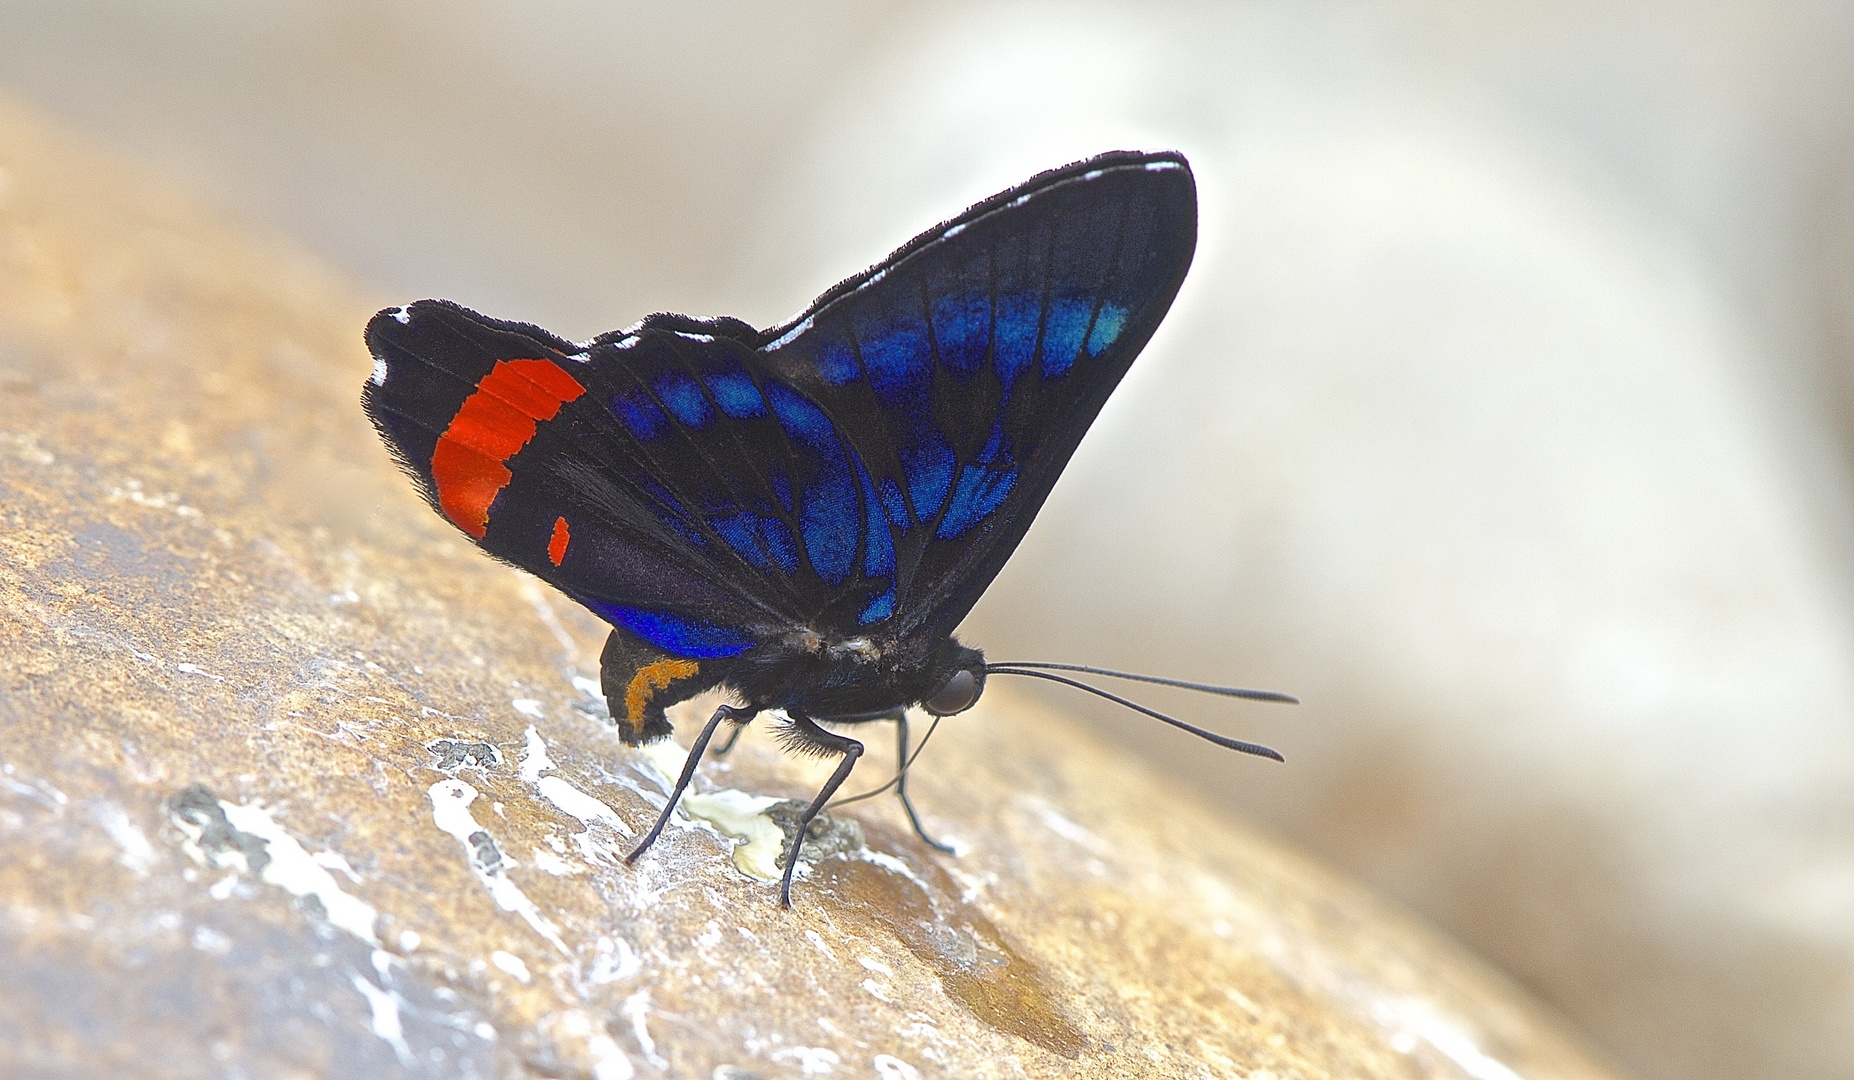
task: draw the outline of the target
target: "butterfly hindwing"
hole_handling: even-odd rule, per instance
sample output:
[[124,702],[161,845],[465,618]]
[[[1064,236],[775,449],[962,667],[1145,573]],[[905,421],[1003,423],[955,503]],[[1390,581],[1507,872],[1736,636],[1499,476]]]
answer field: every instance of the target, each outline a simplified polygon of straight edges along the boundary
[[380,313],[367,329],[377,366],[366,410],[435,506],[490,553],[533,572],[667,655],[699,659],[737,655],[760,642],[808,632],[834,638],[949,634],[1009,556],[1092,420],[1166,310],[1189,264],[1195,240],[1195,194],[1189,170],[1177,155],[1112,154],[1042,175],[919,237],[880,265],[837,286],[792,322],[758,334],[741,322],[662,315],[582,345],[434,300]]
[[717,551],[677,511],[664,480],[652,474],[655,458],[609,409],[607,381],[617,362],[593,363],[589,352],[531,326],[491,320],[447,302],[425,301],[375,316],[367,338],[379,364],[363,400],[369,414],[433,505],[488,552],[540,576],[603,616],[677,655],[703,658],[738,654],[764,634],[796,617],[781,605],[778,575],[763,583],[723,546]]

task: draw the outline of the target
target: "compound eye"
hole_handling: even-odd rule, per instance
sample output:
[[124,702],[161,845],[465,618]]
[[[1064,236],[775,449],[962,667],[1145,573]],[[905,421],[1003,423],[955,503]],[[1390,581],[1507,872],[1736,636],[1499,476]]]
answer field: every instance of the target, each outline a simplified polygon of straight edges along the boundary
[[970,669],[963,669],[953,674],[935,694],[923,703],[924,708],[935,716],[946,716],[962,712],[971,707],[979,697],[979,681]]

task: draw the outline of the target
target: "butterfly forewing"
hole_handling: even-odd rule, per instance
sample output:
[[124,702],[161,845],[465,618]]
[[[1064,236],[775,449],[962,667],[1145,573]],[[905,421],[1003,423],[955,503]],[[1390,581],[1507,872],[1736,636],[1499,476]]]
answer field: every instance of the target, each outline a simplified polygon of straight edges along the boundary
[[733,656],[761,642],[808,631],[832,638],[949,634],[1009,556],[1095,415],[1166,310],[1189,264],[1196,233],[1192,176],[1177,155],[1113,154],[1040,176],[917,238],[881,265],[834,288],[794,321],[757,335],[738,321],[660,316],[578,347],[532,326],[490,320],[449,303],[428,301],[377,315],[367,334],[379,366],[365,398],[369,414],[436,507],[492,554],[531,571],[664,651],[687,657]]
[[768,364],[806,392],[840,425],[857,457],[863,512],[856,516],[866,566],[894,568],[890,580],[868,582],[832,610],[835,630],[945,634],[964,616],[1013,550],[1095,415],[1164,314],[1189,265],[1195,242],[1195,193],[1189,170],[1173,155],[1112,155],[1037,178],[913,243],[861,280],[839,288],[767,346]]

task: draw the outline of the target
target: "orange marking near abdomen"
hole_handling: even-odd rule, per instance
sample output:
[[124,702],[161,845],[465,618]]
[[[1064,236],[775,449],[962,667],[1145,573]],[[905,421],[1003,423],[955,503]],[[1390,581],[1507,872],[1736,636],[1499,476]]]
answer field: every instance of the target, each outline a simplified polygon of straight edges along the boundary
[[567,521],[564,517],[557,517],[547,551],[548,556],[552,564],[557,567],[562,563],[570,538],[570,533]]
[[654,695],[678,680],[695,675],[700,668],[697,662],[682,659],[666,658],[647,665],[638,670],[627,687],[625,698],[626,718],[635,725],[642,723],[644,709]]
[[459,409],[435,447],[430,465],[441,508],[453,522],[477,540],[485,537],[489,507],[513,476],[505,464],[535,436],[538,423],[553,419],[563,405],[585,394],[584,387],[558,366],[544,359],[499,360]]

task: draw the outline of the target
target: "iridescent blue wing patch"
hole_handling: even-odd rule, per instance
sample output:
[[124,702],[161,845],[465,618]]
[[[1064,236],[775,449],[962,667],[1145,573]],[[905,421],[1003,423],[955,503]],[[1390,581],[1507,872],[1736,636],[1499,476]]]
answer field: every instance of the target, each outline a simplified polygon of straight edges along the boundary
[[1088,427],[1168,308],[1191,262],[1195,241],[1195,186],[1189,169],[1177,154],[1116,154],[1044,174],[923,235],[877,267],[838,286],[793,322],[769,332],[761,350],[766,370],[806,395],[836,422],[850,448],[858,503],[837,521],[862,573],[852,590],[829,608],[832,625],[842,630],[880,624],[880,633],[951,633],[1013,551]]

